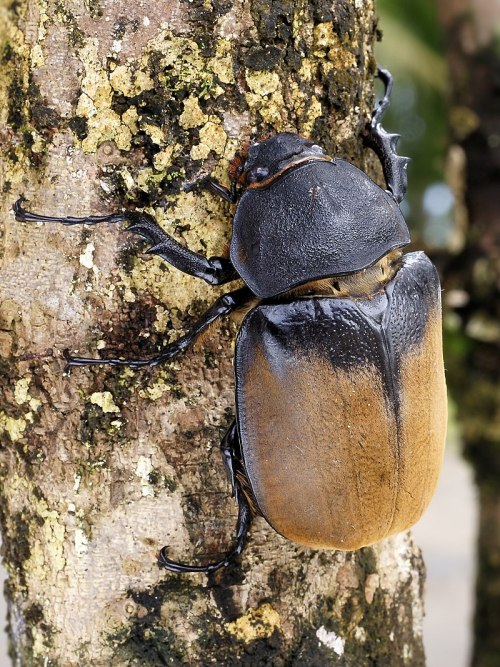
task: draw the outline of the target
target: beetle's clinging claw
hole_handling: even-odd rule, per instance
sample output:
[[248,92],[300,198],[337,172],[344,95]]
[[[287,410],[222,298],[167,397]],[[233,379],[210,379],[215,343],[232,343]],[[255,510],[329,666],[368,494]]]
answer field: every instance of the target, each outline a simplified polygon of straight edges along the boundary
[[210,188],[214,193],[221,197],[226,201],[230,203],[236,203],[238,199],[239,195],[236,180],[232,180],[231,183],[230,189],[223,186],[216,181],[208,177],[205,181],[206,186]]
[[252,520],[252,512],[248,504],[242,495],[240,499],[240,506],[237,527],[237,539],[235,547],[222,559],[216,562],[205,565],[189,565],[174,561],[167,557],[167,547],[163,547],[160,551],[159,558],[159,564],[169,571],[181,573],[195,572],[209,574],[229,565],[240,555],[246,543],[247,534]]
[[373,126],[380,122],[384,114],[390,103],[390,97],[392,93],[393,82],[393,78],[390,72],[384,68],[378,67],[377,76],[384,84],[385,88],[383,97],[379,102],[372,114],[372,120],[371,122]]

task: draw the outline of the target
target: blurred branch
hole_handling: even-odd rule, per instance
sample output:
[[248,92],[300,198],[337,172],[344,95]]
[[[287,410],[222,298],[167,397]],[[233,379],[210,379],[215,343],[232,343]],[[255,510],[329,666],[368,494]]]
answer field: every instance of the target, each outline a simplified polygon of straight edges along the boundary
[[378,52],[378,58],[381,63],[389,63],[394,75],[402,71],[407,76],[425,85],[444,92],[446,81],[446,66],[441,55],[433,49],[425,42],[410,28],[404,23],[387,12],[380,11],[380,24],[383,28],[384,38],[377,48]]

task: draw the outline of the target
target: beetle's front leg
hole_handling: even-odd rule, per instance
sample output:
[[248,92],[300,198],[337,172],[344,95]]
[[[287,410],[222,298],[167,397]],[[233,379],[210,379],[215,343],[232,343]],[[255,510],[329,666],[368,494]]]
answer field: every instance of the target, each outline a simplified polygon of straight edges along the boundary
[[237,202],[239,195],[237,184],[237,180],[233,179],[231,182],[230,188],[225,187],[217,181],[208,176],[202,178],[188,183],[184,186],[184,191],[189,192],[196,188],[208,188],[215,194],[219,196],[226,201],[233,204]]
[[126,221],[130,223],[126,230],[139,235],[146,240],[155,244],[146,252],[158,256],[185,273],[202,279],[212,285],[220,285],[239,277],[229,259],[222,257],[215,257],[207,258],[183,246],[165,232],[151,215],[145,213],[125,212]]
[[236,272],[229,259],[221,257],[207,258],[181,245],[161,228],[153,217],[146,213],[132,212],[114,213],[102,216],[74,217],[70,216],[61,218],[36,214],[25,210],[22,206],[23,199],[19,198],[13,206],[16,220],[24,222],[48,222],[69,225],[85,224],[92,225],[107,222],[112,223],[123,222],[130,223],[124,230],[137,234],[154,245],[146,253],[158,255],[176,268],[188,274],[202,279],[212,285],[221,285],[238,277]]
[[388,133],[381,125],[381,120],[390,102],[393,82],[392,76],[389,71],[379,67],[377,76],[383,81],[385,88],[384,96],[373,112],[371,122],[367,125],[363,139],[365,144],[377,154],[381,162],[388,189],[396,201],[400,203],[406,194],[407,186],[407,166],[410,159],[397,154],[396,149],[400,136],[399,134]]
[[230,189],[226,188],[216,181],[211,178],[207,178],[205,181],[205,185],[211,189],[214,193],[221,197],[226,201],[230,203],[235,203],[238,199],[239,193],[238,193],[236,180],[232,180],[231,184]]
[[121,359],[117,358],[101,359],[78,357],[74,357],[65,352],[65,356],[67,363],[66,369],[77,366],[91,366],[95,365],[124,366],[135,369],[146,367],[153,367],[169,361],[189,347],[201,333],[220,317],[228,314],[240,307],[253,298],[253,294],[246,286],[239,289],[225,294],[218,298],[215,302],[204,314],[200,319],[186,334],[164,348],[159,354],[147,359]]

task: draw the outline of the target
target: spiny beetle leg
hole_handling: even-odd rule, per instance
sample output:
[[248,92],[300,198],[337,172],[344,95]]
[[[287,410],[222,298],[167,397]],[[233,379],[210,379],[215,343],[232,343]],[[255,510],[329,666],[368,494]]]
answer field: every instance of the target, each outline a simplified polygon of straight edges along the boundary
[[236,532],[236,543],[233,549],[223,558],[216,562],[203,566],[185,564],[170,560],[167,556],[167,547],[163,547],[160,551],[159,560],[160,565],[171,571],[180,573],[197,572],[209,574],[221,568],[226,567],[241,553],[245,545],[248,531],[252,521],[253,514],[249,504],[234,472],[238,464],[237,456],[240,449],[239,439],[235,422],[233,422],[224,437],[221,446],[226,467],[230,475],[234,493],[238,506],[238,516]]
[[400,135],[387,132],[382,126],[380,122],[390,102],[393,82],[392,76],[388,70],[378,68],[378,76],[383,82],[385,86],[384,96],[373,112],[371,121],[368,125],[363,138],[365,144],[377,154],[381,162],[388,189],[396,201],[400,203],[406,194],[407,186],[407,166],[410,158],[397,155],[396,148]]
[[220,444],[220,448],[224,466],[230,482],[232,491],[232,496],[235,497],[237,502],[238,485],[237,485],[235,469],[233,464],[235,457],[235,444],[237,436],[237,430],[236,421],[233,421]]
[[205,177],[186,184],[183,188],[185,192],[189,192],[197,188],[209,188],[214,193],[230,203],[236,203],[239,196],[236,179],[231,180],[231,185],[229,189],[222,185],[207,175]]
[[238,200],[239,194],[237,189],[237,185],[236,180],[233,180],[229,189],[223,186],[216,181],[210,178],[204,180],[204,184],[212,190],[216,194],[221,197],[226,201],[230,203],[234,203]]
[[221,316],[228,315],[234,310],[242,306],[254,296],[247,286],[225,294],[218,298],[215,302],[204,314],[200,319],[186,334],[164,348],[159,354],[147,359],[121,359],[117,358],[101,359],[71,356],[67,351],[63,352],[66,360],[66,371],[72,367],[101,365],[116,366],[124,366],[135,369],[149,366],[153,367],[169,361],[176,356],[186,350],[203,331]]
[[22,196],[12,206],[17,220],[24,222],[46,222],[67,225],[85,224],[90,225],[106,222],[126,222],[130,225],[124,230],[135,233],[154,245],[146,253],[157,255],[184,273],[200,278],[212,285],[220,285],[239,277],[229,259],[222,257],[207,258],[183,246],[165,232],[151,215],[141,212],[132,212],[128,211],[101,216],[75,217],[55,217],[36,214],[25,210],[22,206]]

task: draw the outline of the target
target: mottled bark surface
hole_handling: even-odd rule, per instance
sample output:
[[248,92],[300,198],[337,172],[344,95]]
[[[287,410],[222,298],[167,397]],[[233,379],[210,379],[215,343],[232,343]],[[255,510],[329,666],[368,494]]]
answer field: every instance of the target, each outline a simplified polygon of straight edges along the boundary
[[478,547],[474,653],[472,663],[476,667],[494,667],[500,664],[500,481],[500,392],[498,382],[500,375],[500,93],[498,77],[500,66],[499,48],[500,8],[498,4],[476,0],[443,1],[441,5],[441,19],[446,29],[448,62],[451,76],[451,105],[450,122],[453,143],[450,151],[449,172],[457,194],[457,224],[452,257],[444,271],[446,297],[453,314],[450,324],[447,367],[449,386],[458,406],[458,419],[462,426],[466,455],[474,465],[480,500],[480,531]]
[[256,521],[241,562],[212,576],[170,574],[157,567],[158,548],[168,543],[171,558],[210,560],[225,551],[233,536],[235,513],[218,450],[219,441],[234,413],[231,355],[235,328],[226,321],[204,338],[203,344],[174,362],[148,372],[95,368],[63,373],[62,349],[95,356],[102,348],[123,356],[150,354],[188,328],[219,292],[140,252],[141,244],[110,224],[88,229],[16,224],[9,206],[23,192],[31,209],[55,215],[81,215],[140,207],[152,212],[178,240],[209,256],[223,253],[230,235],[232,208],[205,191],[186,192],[182,186],[210,173],[227,183],[227,165],[243,139],[287,128],[315,137],[331,151],[371,171],[376,160],[362,148],[359,136],[373,103],[375,12],[371,2],[201,2],[4,2],[0,19],[2,66],[0,90],[3,171],[1,212],[3,223],[0,322],[2,369],[0,427],[1,518],[4,561],[8,570],[9,631],[15,665],[339,665],[422,665],[422,562],[407,534],[355,553],[325,553],[299,548],[276,535],[261,519]]

